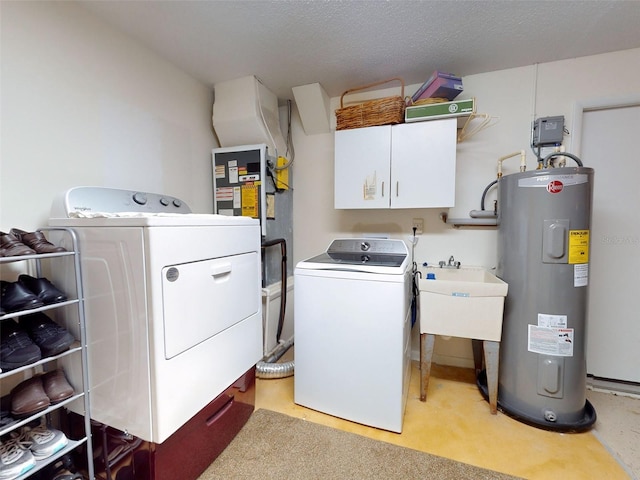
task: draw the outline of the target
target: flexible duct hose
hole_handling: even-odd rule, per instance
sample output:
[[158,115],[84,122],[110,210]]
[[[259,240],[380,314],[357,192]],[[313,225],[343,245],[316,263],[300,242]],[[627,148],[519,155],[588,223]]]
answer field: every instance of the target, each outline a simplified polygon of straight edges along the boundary
[[275,347],[275,348],[270,355],[264,357],[262,361],[258,362],[256,366],[256,376],[259,378],[270,379],[287,377],[293,375],[294,371],[294,361],[279,363],[275,363],[294,345],[293,336],[289,341],[282,343]]
[[259,362],[256,366],[256,374],[257,378],[268,379],[276,379],[285,378],[294,375],[294,360],[289,362],[279,363],[271,363]]

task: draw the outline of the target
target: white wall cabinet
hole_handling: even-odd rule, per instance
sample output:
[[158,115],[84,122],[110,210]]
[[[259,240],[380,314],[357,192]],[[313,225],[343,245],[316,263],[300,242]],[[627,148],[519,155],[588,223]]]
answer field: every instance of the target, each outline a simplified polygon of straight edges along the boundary
[[454,205],[455,196],[456,146],[457,119],[444,119],[431,121],[335,131],[335,186],[334,205],[336,209],[417,208],[450,207]]

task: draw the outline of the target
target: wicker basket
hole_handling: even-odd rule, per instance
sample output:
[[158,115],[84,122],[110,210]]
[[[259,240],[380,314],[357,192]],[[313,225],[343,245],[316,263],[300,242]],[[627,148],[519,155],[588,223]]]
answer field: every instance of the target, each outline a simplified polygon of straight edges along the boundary
[[[404,99],[404,82],[402,78],[398,77],[366,85],[348,90],[343,93],[340,100],[340,108],[336,110],[336,130],[341,130],[373,126],[402,123],[404,119],[405,100]],[[387,83],[393,81],[399,81],[401,84],[401,95],[366,101],[362,103],[345,107],[343,105],[344,96],[351,93]]]

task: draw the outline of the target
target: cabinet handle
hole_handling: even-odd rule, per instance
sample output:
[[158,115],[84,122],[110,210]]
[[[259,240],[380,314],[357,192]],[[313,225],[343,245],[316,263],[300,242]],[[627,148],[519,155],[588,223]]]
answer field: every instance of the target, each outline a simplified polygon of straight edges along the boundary
[[382,195],[383,199],[385,195],[384,192],[384,186],[385,184],[383,180],[382,185]]
[[399,181],[397,181],[396,184],[396,195],[398,198],[399,194]]

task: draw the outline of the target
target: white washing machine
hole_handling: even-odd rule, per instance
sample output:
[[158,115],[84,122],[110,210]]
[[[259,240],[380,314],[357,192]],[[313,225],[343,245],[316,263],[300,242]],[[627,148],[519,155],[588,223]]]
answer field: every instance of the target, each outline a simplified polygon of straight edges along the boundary
[[[164,442],[239,379],[246,378],[262,355],[261,281],[260,258],[260,223],[252,218],[193,214],[183,202],[170,196],[97,187],[78,187],[67,191],[53,203],[50,225],[74,229],[78,238],[87,330],[91,418],[157,445]],[[235,400],[224,398],[224,411],[229,410]],[[216,418],[207,414],[206,424],[210,426]]]
[[294,400],[297,404],[351,421],[395,432],[401,433],[410,377],[411,285],[412,273],[408,249],[403,240],[385,239],[353,239],[335,239],[323,254],[298,263],[294,272],[296,293],[294,303],[295,357]]

